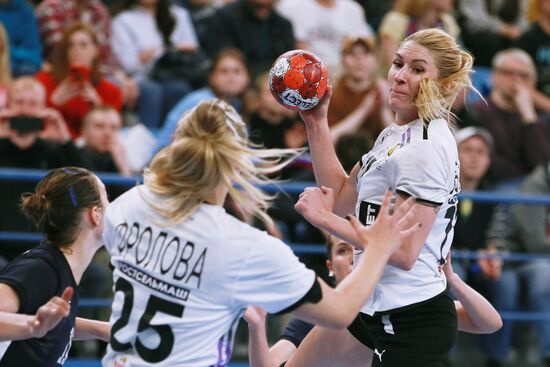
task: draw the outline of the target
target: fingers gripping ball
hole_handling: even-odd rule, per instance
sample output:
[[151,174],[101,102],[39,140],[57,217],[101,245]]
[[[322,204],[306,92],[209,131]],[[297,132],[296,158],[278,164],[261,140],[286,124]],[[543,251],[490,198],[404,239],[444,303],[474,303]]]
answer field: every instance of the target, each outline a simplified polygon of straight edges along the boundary
[[279,103],[288,108],[293,109],[307,110],[315,107],[322,98],[324,96],[328,82],[328,73],[326,68],[319,58],[312,53],[304,50],[293,50],[285,53],[277,58],[270,70],[269,83],[272,94]]

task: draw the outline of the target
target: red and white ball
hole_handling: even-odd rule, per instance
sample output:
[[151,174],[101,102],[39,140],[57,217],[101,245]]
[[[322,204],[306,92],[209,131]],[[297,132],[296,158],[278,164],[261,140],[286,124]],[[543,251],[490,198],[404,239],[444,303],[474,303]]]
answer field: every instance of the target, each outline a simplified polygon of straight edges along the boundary
[[301,50],[293,50],[285,53],[278,57],[270,70],[269,83],[272,94],[279,103],[288,108],[292,109],[307,110],[315,107],[324,96],[328,82],[328,73],[325,66],[318,57],[309,51]]

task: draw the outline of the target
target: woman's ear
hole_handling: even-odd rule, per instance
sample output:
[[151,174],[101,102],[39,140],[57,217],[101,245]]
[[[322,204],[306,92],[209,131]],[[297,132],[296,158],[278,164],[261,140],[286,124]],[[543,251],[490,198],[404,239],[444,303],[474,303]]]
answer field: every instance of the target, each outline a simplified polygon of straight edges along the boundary
[[92,208],[88,209],[88,216],[91,224],[95,227],[101,225],[101,224],[103,220],[103,211],[101,207],[97,206],[93,206]]
[[329,271],[329,276],[334,276],[334,274],[332,264],[330,260],[326,260],[326,266]]

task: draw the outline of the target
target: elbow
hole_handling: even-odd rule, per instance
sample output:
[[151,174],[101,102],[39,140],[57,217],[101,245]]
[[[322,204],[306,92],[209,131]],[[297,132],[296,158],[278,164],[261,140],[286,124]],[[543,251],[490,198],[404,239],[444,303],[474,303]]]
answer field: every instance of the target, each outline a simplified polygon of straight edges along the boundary
[[402,244],[400,248],[391,256],[388,263],[393,266],[405,271],[409,271],[412,270],[417,260],[424,242],[423,240],[422,242],[412,243],[406,243]]
[[495,332],[499,330],[503,327],[503,322],[501,318],[500,317],[499,315],[498,320],[495,324],[495,328],[493,332]]
[[413,261],[407,261],[403,262],[403,263],[400,267],[401,270],[408,271],[412,270],[416,261],[416,259],[411,260]]
[[326,320],[322,322],[322,326],[331,329],[338,330],[342,330],[347,328],[353,321],[357,315],[357,312],[342,312],[334,317],[334,318],[330,320]]
[[474,333],[481,334],[491,334],[496,332],[502,328],[503,324],[503,322],[500,316],[501,315],[496,315],[496,317],[486,323],[482,326],[478,326],[478,330]]
[[349,315],[345,315],[332,322],[328,327],[332,329],[341,330],[345,329],[352,323],[356,316],[356,314],[351,314],[351,316]]
[[503,327],[503,322],[501,317],[499,316],[501,315],[497,315],[496,319],[494,320],[488,328],[487,334],[491,334],[499,330]]
[[389,262],[389,264],[402,270],[407,271],[411,271],[414,266],[416,262],[416,258],[411,256],[406,256],[408,257],[403,257],[391,258]]

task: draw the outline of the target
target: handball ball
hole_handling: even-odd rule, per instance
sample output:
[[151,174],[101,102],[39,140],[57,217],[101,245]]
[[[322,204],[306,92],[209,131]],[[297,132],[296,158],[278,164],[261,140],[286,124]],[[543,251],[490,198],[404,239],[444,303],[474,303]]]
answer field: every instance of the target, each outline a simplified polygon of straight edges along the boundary
[[269,79],[270,90],[277,101],[284,106],[291,109],[307,110],[315,107],[322,98],[324,96],[328,82],[328,73],[326,67],[317,56],[310,52],[303,50],[293,50],[285,53],[278,57],[270,70]]

